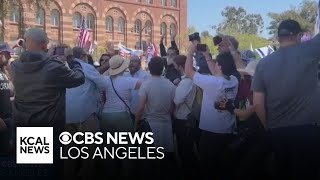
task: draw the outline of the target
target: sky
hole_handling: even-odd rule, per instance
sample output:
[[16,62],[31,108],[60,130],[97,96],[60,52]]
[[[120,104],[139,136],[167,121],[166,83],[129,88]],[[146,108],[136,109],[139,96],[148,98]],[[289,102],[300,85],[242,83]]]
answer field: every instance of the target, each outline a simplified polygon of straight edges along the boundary
[[249,13],[261,14],[264,21],[264,32],[260,35],[266,38],[269,37],[268,32],[265,28],[269,26],[271,19],[267,16],[268,12],[272,12],[279,13],[289,9],[293,6],[297,6],[304,0],[188,0],[188,26],[196,26],[197,31],[201,32],[207,30],[214,35],[215,32],[209,28],[213,25],[217,25],[224,20],[221,15],[221,11],[227,6],[242,7]]

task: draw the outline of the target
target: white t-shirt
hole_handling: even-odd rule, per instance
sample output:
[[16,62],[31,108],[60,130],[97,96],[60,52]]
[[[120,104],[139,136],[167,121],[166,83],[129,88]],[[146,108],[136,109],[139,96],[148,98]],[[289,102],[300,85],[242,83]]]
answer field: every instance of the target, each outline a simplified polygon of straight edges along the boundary
[[194,76],[194,83],[202,89],[203,89],[203,97],[201,111],[199,128],[203,130],[215,133],[225,134],[233,132],[235,127],[235,121],[236,117],[227,111],[220,111],[215,109],[214,104],[220,98],[225,95],[229,99],[235,99],[238,92],[238,81],[236,77],[232,76],[230,80],[226,80],[225,78],[216,76],[206,75],[202,75],[197,72]]
[[[134,78],[121,76],[116,76],[113,80],[114,87],[115,89],[122,99],[126,102],[128,106],[130,106],[131,92],[131,91],[135,89],[138,79]],[[107,84],[106,94],[107,100],[104,106],[103,111],[105,113],[119,112],[123,112],[128,111],[125,105],[119,98],[114,91],[111,83],[110,76],[105,76],[105,80]]]

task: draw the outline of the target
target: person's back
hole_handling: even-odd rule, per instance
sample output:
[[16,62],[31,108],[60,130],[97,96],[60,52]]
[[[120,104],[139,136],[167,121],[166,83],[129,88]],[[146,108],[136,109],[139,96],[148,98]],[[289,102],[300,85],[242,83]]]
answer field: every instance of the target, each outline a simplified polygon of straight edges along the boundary
[[[14,117],[17,121],[17,123],[22,125],[49,126],[61,125],[64,124],[65,118],[65,94],[66,88],[80,85],[83,81],[83,78],[79,77],[78,80],[68,82],[68,81],[62,82],[64,81],[57,82],[57,80],[69,77],[58,77],[60,72],[67,69],[62,62],[48,58],[45,53],[35,53],[25,52],[18,61],[12,63],[13,82],[15,89],[14,112]],[[62,76],[66,74],[61,74]]]
[[317,61],[309,59],[313,57],[308,57],[303,51],[300,46],[290,46],[292,47],[281,48],[261,61],[257,68],[258,75],[254,79],[263,79],[264,83],[262,87],[267,94],[266,97],[266,102],[267,118],[269,122],[269,127],[274,128],[307,124],[312,124],[319,120],[320,114],[315,108],[320,106],[319,101],[320,94],[319,87],[317,87]]
[[174,96],[175,88],[175,87],[169,80],[162,77],[151,77],[149,80],[145,81],[141,87],[140,92],[142,91],[145,92],[147,99],[145,110],[145,117],[149,122],[152,121],[156,121],[169,120],[171,119],[170,114]]

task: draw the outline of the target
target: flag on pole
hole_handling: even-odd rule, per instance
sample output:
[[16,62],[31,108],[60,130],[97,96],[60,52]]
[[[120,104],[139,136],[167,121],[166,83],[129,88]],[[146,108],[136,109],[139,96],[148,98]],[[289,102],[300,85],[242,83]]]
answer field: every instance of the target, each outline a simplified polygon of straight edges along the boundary
[[255,50],[259,55],[262,59],[263,58],[273,53],[274,52],[274,48],[273,50],[272,46],[268,45],[270,46],[267,46],[256,49]]
[[319,0],[318,5],[318,9],[316,21],[314,31],[314,35],[317,35],[319,33],[320,29],[320,0]]
[[90,42],[89,43],[90,39],[90,33],[87,27],[86,20],[84,16],[82,16],[82,18],[80,26],[80,30],[79,37],[78,46],[86,48],[90,48],[88,46]]
[[149,63],[152,57],[156,57],[159,56],[159,52],[157,48],[154,43],[150,43],[149,47],[148,45],[146,56],[147,54],[147,63]]

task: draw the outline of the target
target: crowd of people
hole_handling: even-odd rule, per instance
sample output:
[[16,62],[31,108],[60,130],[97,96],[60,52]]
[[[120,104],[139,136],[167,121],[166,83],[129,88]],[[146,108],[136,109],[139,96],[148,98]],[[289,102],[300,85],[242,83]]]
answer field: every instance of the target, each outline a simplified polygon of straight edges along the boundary
[[101,55],[98,66],[94,66],[92,59],[81,46],[72,48],[66,45],[48,47],[48,37],[42,29],[32,28],[26,31],[24,39],[25,50],[17,60],[9,63],[11,48],[5,43],[0,43],[0,154],[14,153],[15,127],[25,126],[36,127],[54,127],[54,151],[60,146],[58,139],[59,133],[66,131],[73,133],[80,131],[85,132],[127,132],[152,131],[154,135],[154,147],[164,147],[165,160],[138,162],[127,160],[105,160],[101,162],[86,160],[81,162],[73,160],[60,161],[55,155],[55,168],[58,179],[93,179],[99,174],[104,177],[117,178],[128,178],[138,175],[145,178],[222,179],[292,179],[299,178],[320,179],[320,110],[320,88],[319,84],[320,35],[306,42],[300,42],[303,32],[299,24],[293,20],[284,20],[278,27],[278,39],[280,46],[277,51],[259,61],[251,50],[240,52],[238,39],[227,35],[216,36],[213,40],[220,54],[212,55],[206,45],[202,44],[199,32],[189,35],[190,45],[186,55],[181,55],[175,41],[175,32],[171,36],[171,46],[166,50],[162,37],[160,43],[161,57],[153,57],[147,65],[147,70],[143,69],[141,57],[133,54],[128,60],[111,50]]

